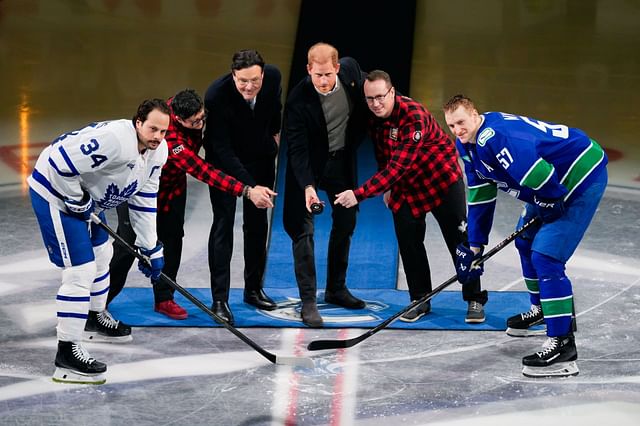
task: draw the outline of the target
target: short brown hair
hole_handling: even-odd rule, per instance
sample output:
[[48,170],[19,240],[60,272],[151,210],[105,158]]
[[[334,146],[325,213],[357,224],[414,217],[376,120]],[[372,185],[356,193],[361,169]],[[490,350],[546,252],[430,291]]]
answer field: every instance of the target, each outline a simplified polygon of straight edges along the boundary
[[445,113],[449,113],[455,111],[459,106],[463,106],[466,109],[470,111],[477,110],[476,106],[471,99],[462,94],[457,94],[451,98],[444,104],[442,108]]
[[387,87],[391,87],[393,85],[390,77],[388,73],[384,71],[380,70],[373,70],[367,74],[366,79],[367,81],[372,82],[376,81],[381,80],[385,81]]

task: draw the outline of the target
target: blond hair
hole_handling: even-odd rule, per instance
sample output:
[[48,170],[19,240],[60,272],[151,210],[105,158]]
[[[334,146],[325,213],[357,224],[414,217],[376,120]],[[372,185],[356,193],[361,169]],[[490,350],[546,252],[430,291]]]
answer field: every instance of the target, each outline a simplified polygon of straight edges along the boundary
[[464,95],[460,94],[456,94],[451,98],[444,104],[442,108],[445,113],[451,113],[455,111],[459,106],[463,106],[466,110],[471,111],[477,110],[477,109],[472,100]]

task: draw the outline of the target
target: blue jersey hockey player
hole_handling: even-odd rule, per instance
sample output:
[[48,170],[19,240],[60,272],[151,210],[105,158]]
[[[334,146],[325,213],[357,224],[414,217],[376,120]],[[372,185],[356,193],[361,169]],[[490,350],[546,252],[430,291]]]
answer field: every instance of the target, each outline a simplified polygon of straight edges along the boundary
[[119,341],[131,341],[130,328],[113,319],[105,309],[106,300],[109,288],[109,262],[111,258],[112,246],[105,231],[90,220],[93,211],[104,221],[104,210],[115,207],[123,202],[128,202],[131,213],[131,223],[138,237],[136,244],[142,253],[149,258],[149,265],[139,265],[143,274],[158,279],[164,262],[162,244],[157,241],[156,226],[156,203],[160,172],[167,158],[168,151],[164,137],[170,122],[168,106],[164,100],[154,99],[141,103],[133,120],[117,120],[93,123],[82,129],[67,133],[59,137],[41,153],[28,180],[32,204],[50,260],[62,270],[62,282],[56,297],[58,349],[55,360],[56,370],[52,379],[59,382],[100,384],[105,382],[106,365],[92,357],[80,344],[83,337],[94,340]]
[[457,249],[456,269],[460,282],[464,283],[482,274],[483,267],[473,265],[473,261],[479,258],[492,226],[498,188],[526,203],[518,228],[535,216],[541,219],[536,227],[515,240],[520,256],[522,269],[532,305],[530,311],[508,318],[507,333],[513,336],[526,336],[530,334],[529,326],[545,323],[548,339],[541,350],[523,358],[523,374],[529,377],[578,375],[577,352],[574,339],[575,322],[572,285],[565,273],[565,266],[581,240],[593,217],[607,184],[607,156],[601,147],[581,130],[517,115],[499,112],[479,113],[470,99],[457,94],[443,106],[446,123],[456,137],[456,145],[464,164],[468,187],[468,246],[460,245]]

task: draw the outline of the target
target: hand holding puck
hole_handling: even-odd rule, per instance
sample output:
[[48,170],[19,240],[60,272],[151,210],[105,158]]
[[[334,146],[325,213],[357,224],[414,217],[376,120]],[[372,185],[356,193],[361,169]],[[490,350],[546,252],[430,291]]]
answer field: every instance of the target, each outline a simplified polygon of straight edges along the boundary
[[317,215],[321,214],[323,211],[323,204],[319,202],[315,203],[312,203],[310,207],[311,209],[312,214]]

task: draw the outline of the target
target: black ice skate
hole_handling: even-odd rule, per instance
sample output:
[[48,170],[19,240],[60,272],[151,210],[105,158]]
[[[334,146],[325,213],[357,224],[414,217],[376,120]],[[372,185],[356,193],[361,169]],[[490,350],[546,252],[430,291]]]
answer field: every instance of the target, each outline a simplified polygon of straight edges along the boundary
[[53,376],[52,380],[56,382],[76,384],[103,384],[107,381],[103,374],[107,369],[107,365],[96,360],[83,348],[78,343],[59,341],[55,362],[56,369]]
[[543,346],[542,350],[531,355],[524,357],[522,361],[523,365],[523,374],[528,377],[559,377],[576,376],[579,372],[576,362],[577,358],[577,350],[575,344],[575,340],[573,335],[566,336],[554,337],[549,337]]
[[506,334],[513,337],[526,337],[546,334],[546,327],[532,330],[530,328],[540,324],[544,325],[544,320],[541,306],[532,304],[530,310],[526,312],[508,318]]
[[125,343],[132,340],[131,331],[131,327],[119,321],[114,319],[108,311],[106,310],[100,312],[90,311],[86,322],[83,336],[85,341],[98,342]]

